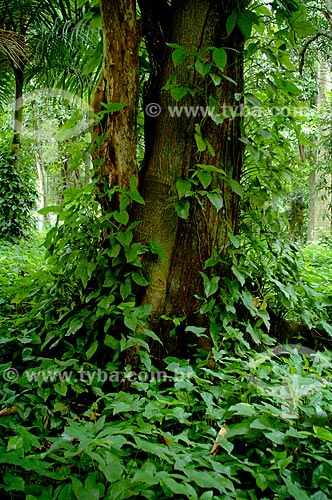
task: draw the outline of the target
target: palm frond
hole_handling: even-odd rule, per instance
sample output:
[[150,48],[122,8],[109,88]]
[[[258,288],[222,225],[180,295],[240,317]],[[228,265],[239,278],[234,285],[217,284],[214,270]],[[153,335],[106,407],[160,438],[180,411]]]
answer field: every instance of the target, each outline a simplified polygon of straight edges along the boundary
[[13,73],[11,69],[8,65],[8,60],[0,55],[0,66],[1,70],[0,73],[0,110],[3,111],[8,105],[8,104],[12,103],[15,97],[15,86],[14,77]]
[[35,30],[30,39],[30,45],[33,51],[33,56],[26,70],[27,79],[36,78],[41,83],[48,87],[59,87],[69,90],[78,95],[89,95],[98,80],[102,61],[102,48],[98,32],[90,29],[88,21],[76,23],[72,21],[58,19],[49,30],[44,28],[38,32]]
[[0,29],[0,52],[6,55],[13,66],[18,66],[27,57],[28,47],[24,36],[18,33],[8,30]]

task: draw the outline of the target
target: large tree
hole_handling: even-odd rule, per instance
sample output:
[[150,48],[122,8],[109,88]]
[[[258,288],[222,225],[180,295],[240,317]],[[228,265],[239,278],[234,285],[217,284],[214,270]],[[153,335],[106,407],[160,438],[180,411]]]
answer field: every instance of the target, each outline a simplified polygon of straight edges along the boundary
[[[109,199],[110,186],[117,184],[120,189],[129,189],[131,177],[135,176],[146,205],[135,204],[131,211],[131,221],[141,221],[135,232],[136,241],[145,244],[152,240],[162,249],[163,257],[156,259],[143,258],[143,267],[149,282],[142,297],[138,298],[141,304],[151,304],[152,308],[147,326],[158,334],[163,342],[163,356],[173,352],[180,353],[190,340],[181,334],[170,337],[169,332],[174,323],[166,318],[185,317],[188,325],[205,326],[206,320],[200,310],[200,297],[208,295],[219,279],[214,274],[224,277],[230,272],[229,251],[232,235],[236,233],[239,216],[239,183],[241,176],[243,159],[242,116],[223,117],[213,112],[203,115],[208,104],[224,112],[241,108],[243,93],[243,54],[245,41],[250,35],[252,24],[258,20],[257,15],[248,9],[248,1],[192,0],[138,0],[142,23],[136,23],[136,0],[100,1],[103,25],[104,55],[102,75],[92,103],[95,111],[109,110],[94,128],[95,144],[94,156],[97,176],[97,195],[105,212],[117,209],[119,200]],[[136,123],[139,83],[138,45],[142,35],[148,53],[150,70],[144,93],[145,123],[145,158],[141,170],[137,173],[136,158]],[[205,262],[214,255],[219,255],[219,269],[211,272],[204,267]],[[282,17],[299,6],[294,2],[285,3],[278,13]],[[181,97],[179,104],[201,111],[190,113],[174,111],[174,106]],[[124,103],[124,107],[118,110],[113,103]]]

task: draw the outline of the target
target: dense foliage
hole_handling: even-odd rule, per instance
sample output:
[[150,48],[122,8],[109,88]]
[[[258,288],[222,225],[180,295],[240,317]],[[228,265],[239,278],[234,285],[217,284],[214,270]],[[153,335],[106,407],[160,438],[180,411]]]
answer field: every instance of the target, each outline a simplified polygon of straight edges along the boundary
[[8,151],[4,150],[0,152],[0,238],[4,240],[9,240],[18,239],[29,234],[33,225],[31,223],[32,211],[35,207],[36,198],[37,194],[35,184],[35,179],[28,170],[30,169],[25,170],[16,168],[11,155]]
[[[156,367],[145,339],[155,334],[143,326],[150,307],[135,306],[133,290],[146,284],[141,271],[143,258],[159,254],[152,240],[147,247],[132,242],[132,227],[128,225],[127,208],[130,202],[142,202],[133,184],[133,191],[123,194],[121,210],[102,216],[89,188],[66,191],[63,208],[49,208],[58,211],[58,225],[48,232],[44,245],[48,258],[45,268],[43,250],[27,244],[1,247],[1,268],[1,370],[3,378],[0,461],[3,474],[1,485],[3,498],[56,499],[125,498],[273,498],[329,498],[330,452],[332,437],[328,429],[331,410],[331,356],[329,352],[273,351],[272,346],[252,350],[248,343],[271,342],[264,331],[269,318],[265,303],[271,301],[294,315],[307,310],[295,288],[300,276],[295,267],[300,263],[278,239],[269,248],[260,240],[234,240],[234,279],[224,281],[222,292],[213,278],[207,285],[201,308],[210,315],[213,344],[213,361],[208,351],[195,347],[195,336],[204,336],[204,329],[188,324],[186,330],[195,334],[186,359],[166,358],[163,369]],[[332,285],[332,276],[325,272],[320,285],[318,275],[309,284],[307,271],[302,276],[302,287],[314,284],[317,304],[328,298]],[[315,262],[324,268],[329,257],[311,247],[306,256],[306,270]],[[129,366],[122,368],[127,352],[135,348],[138,358],[136,371]],[[261,288],[260,304],[244,283],[247,276]],[[237,307],[248,310],[248,321],[238,322]],[[290,287],[288,265],[292,268],[294,286]],[[210,452],[218,436],[218,450]],[[180,319],[174,322],[174,328],[182,327]],[[264,267],[259,270],[256,263],[260,261]]]
[[[214,98],[222,81],[234,84],[225,74],[231,47],[207,47],[199,53],[171,43],[172,75],[164,89],[176,105],[198,96],[210,109],[197,118],[193,136],[195,167],[173,184],[174,200],[169,208],[182,221],[188,220],[195,205],[226,213],[228,197],[236,194],[240,210],[235,231],[226,226],[227,251],[223,255],[215,251],[202,263],[200,293],[196,292],[198,322],[185,315],[161,317],[171,339],[182,338],[181,351],[169,354],[160,339],[160,330],[152,331],[147,324],[153,306],[143,299],[148,282],[148,264],[161,265],[166,253],[153,238],[136,239],[140,222],[131,215],[145,204],[134,175],[125,189],[105,182],[108,211],[102,209],[97,170],[104,162],[93,155],[105,138],[96,136],[92,148],[89,112],[102,129],[124,103],[109,103],[97,114],[82,99],[74,100],[74,93],[88,97],[98,78],[102,61],[101,20],[98,0],[42,2],[42,9],[35,15],[36,2],[25,0],[21,6],[30,5],[26,40],[14,33],[10,52],[0,47],[0,64],[4,69],[0,92],[9,101],[14,99],[13,74],[8,58],[25,59],[25,95],[20,164],[11,155],[11,111],[3,110],[0,140],[0,497],[6,500],[83,500],[170,499],[327,500],[331,498],[332,330],[332,249],[328,238],[305,247],[310,171],[315,167],[316,143],[324,121],[313,112],[318,90],[313,75],[317,62],[309,53],[320,29],[328,30],[328,11],[323,15],[292,0],[251,6],[242,13],[232,13],[227,20],[227,35],[236,30],[244,39],[245,77],[244,92],[234,94],[239,107],[222,111],[235,115],[245,110],[240,133],[245,146],[243,172],[239,183],[230,171],[197,161],[207,150],[213,159],[213,148],[204,134],[207,120],[222,128],[225,116],[214,112],[219,103]],[[158,69],[144,40],[140,40],[140,106],[151,89],[150,75]],[[137,157],[142,173],[146,167],[144,155],[148,137],[143,137],[146,116],[140,108],[137,126]],[[38,213],[44,218],[46,234],[37,234],[31,213],[36,200],[36,174],[45,206]],[[181,81],[182,68],[196,71],[196,83]],[[20,1],[0,2],[0,11],[10,7],[15,13]],[[318,165],[323,178],[329,167],[323,161]],[[300,83],[296,66],[299,56],[303,71]],[[329,157],[330,146],[326,136],[323,142]]]

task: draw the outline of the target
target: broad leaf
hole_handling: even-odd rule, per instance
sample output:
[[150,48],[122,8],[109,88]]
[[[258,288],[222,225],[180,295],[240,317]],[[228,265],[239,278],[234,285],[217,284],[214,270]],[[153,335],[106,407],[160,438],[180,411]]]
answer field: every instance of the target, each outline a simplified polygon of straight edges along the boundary
[[224,49],[215,49],[212,54],[213,58],[213,60],[218,68],[222,71],[225,67],[227,62],[227,55]]
[[192,194],[191,189],[191,182],[189,179],[185,179],[179,178],[176,183],[176,188],[178,193],[179,199],[188,196]]

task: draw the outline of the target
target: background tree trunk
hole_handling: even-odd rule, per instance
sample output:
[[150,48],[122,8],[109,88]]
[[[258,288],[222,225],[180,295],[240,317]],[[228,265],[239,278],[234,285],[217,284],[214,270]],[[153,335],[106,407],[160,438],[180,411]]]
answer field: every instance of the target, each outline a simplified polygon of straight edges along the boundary
[[24,65],[19,62],[18,66],[14,67],[15,83],[15,92],[14,115],[14,122],[13,145],[12,149],[14,158],[14,166],[18,168],[19,166],[19,156],[21,144],[22,129],[23,119],[23,97],[24,75]]
[[331,174],[326,173],[327,167],[327,153],[323,143],[325,137],[330,131],[326,129],[323,124],[323,115],[325,112],[324,107],[329,99],[328,95],[331,91],[331,72],[328,63],[319,62],[318,67],[318,87],[317,110],[319,116],[321,120],[321,124],[318,131],[318,148],[316,168],[310,173],[309,186],[308,228],[307,235],[307,239],[308,243],[316,241],[325,236],[330,236],[331,232],[331,191],[332,183]]

